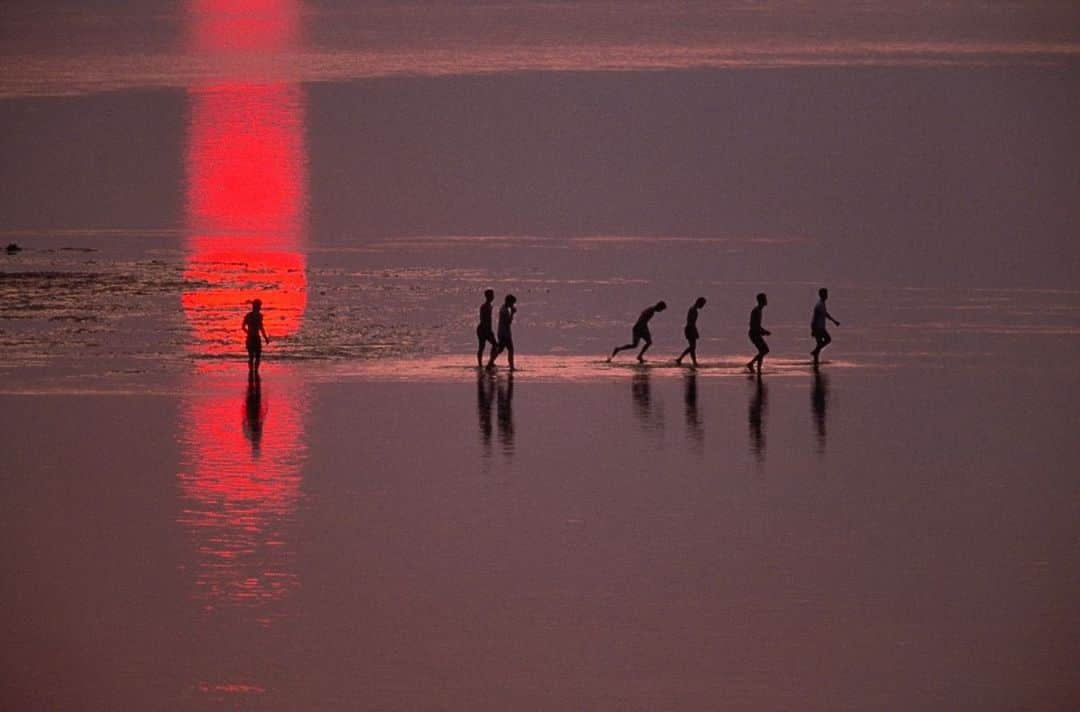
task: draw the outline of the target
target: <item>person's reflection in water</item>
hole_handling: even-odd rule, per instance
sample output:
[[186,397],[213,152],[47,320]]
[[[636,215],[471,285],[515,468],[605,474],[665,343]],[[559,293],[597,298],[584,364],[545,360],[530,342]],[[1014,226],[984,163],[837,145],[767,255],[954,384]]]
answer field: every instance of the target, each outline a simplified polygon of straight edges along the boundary
[[752,379],[756,385],[749,403],[748,412],[748,420],[750,444],[750,450],[759,461],[764,457],[765,449],[764,421],[767,411],[767,391],[760,373],[757,373]]
[[477,376],[477,389],[476,393],[477,405],[477,412],[482,446],[485,456],[489,456],[491,451],[491,442],[493,430],[492,421],[492,408],[495,391],[494,379],[490,373],[480,372]]
[[695,452],[701,454],[703,447],[703,432],[702,421],[698,406],[697,372],[690,372],[684,378],[684,393],[685,419],[687,436],[690,441]]
[[243,427],[244,433],[251,444],[253,458],[259,458],[260,448],[263,431],[263,421],[265,413],[262,405],[261,390],[261,380],[258,374],[251,372],[249,376],[245,400],[245,407]]
[[513,397],[513,385],[514,377],[512,372],[507,372],[505,379],[499,378],[496,385],[497,419],[499,438],[503,451],[508,454],[512,454],[514,449],[514,427],[512,403]]
[[811,406],[817,439],[817,452],[820,454],[824,453],[826,445],[826,414],[828,402],[828,377],[822,374],[816,365],[813,370],[813,382],[811,392]]
[[635,413],[642,428],[649,431],[657,431],[662,429],[663,423],[662,413],[658,412],[653,404],[651,384],[651,375],[648,367],[639,367],[632,377],[631,389]]

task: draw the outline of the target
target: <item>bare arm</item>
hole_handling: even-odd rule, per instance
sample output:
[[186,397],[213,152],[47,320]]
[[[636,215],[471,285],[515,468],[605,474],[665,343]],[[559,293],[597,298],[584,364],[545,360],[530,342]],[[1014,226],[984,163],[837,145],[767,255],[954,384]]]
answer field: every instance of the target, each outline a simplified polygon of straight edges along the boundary
[[266,331],[264,326],[260,324],[260,331],[264,339],[264,343],[269,343],[269,338]]
[[826,317],[833,322],[836,326],[840,326],[840,322],[835,319],[832,315],[827,312],[826,313]]

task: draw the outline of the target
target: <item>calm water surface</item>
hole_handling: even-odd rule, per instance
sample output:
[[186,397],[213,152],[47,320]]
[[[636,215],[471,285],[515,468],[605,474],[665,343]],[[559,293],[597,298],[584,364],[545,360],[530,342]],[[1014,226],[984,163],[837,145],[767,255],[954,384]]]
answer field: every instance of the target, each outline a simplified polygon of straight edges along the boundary
[[[887,15],[719,4],[675,15],[665,2],[637,2],[616,16],[597,6],[510,4],[484,9],[267,3],[249,7],[198,1],[141,18],[6,5],[0,105],[3,238],[26,249],[0,258],[0,427],[5,436],[0,499],[5,709],[1073,709],[1080,698],[1077,409],[1080,318],[1076,39],[1065,4],[889,10]],[[519,297],[517,374],[473,370],[475,314],[485,287]],[[642,308],[660,298],[672,307],[654,320],[650,368],[602,362]],[[253,297],[262,297],[271,340],[259,382],[246,379],[239,322]],[[761,379],[745,374],[747,320],[755,292],[767,291],[771,353]],[[808,364],[810,311],[823,284],[841,324],[820,371]],[[686,307],[704,294],[698,371],[675,368]],[[73,47],[55,40],[72,23],[81,28]]]

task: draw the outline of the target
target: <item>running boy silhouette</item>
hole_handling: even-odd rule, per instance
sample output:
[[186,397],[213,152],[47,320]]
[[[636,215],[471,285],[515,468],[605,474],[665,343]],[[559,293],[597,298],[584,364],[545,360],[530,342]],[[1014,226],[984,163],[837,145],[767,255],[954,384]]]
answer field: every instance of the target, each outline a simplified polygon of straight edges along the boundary
[[632,342],[615,348],[608,359],[609,363],[619,351],[635,348],[642,340],[644,343],[637,357],[638,362],[644,363],[643,355],[652,344],[651,335],[648,328],[648,323],[655,314],[666,309],[665,301],[660,301],[642,311],[632,329]]
[[816,343],[815,348],[810,352],[813,357],[814,366],[818,364],[820,351],[827,346],[832,340],[826,329],[827,321],[831,321],[837,326],[841,325],[827,310],[825,303],[828,297],[828,290],[821,287],[818,291],[819,299],[814,308],[811,323],[811,334]]
[[263,324],[263,315],[261,311],[261,300],[256,298],[252,302],[252,309],[243,317],[242,328],[246,335],[246,345],[248,356],[249,373],[255,374],[260,366],[262,345],[260,338],[260,333],[267,344],[269,339]]
[[707,300],[703,297],[699,297],[687,313],[686,323],[684,327],[684,335],[688,342],[688,346],[676,360],[676,363],[681,366],[683,358],[690,355],[692,361],[693,367],[697,368],[696,353],[696,345],[699,335],[696,325],[698,316],[698,311],[705,306]]
[[493,290],[487,288],[484,292],[485,302],[479,307],[479,322],[476,328],[476,333],[478,340],[477,362],[479,368],[483,366],[483,356],[486,344],[490,344],[493,354],[498,345],[492,326],[492,311],[495,294]]
[[758,293],[756,296],[757,304],[752,310],[750,315],[748,337],[757,349],[757,353],[746,365],[747,370],[753,372],[757,363],[757,372],[760,374],[764,357],[769,352],[769,348],[763,337],[772,333],[762,327],[762,312],[767,303],[767,297],[765,293]]
[[516,310],[516,296],[509,294],[504,298],[504,303],[500,309],[498,321],[498,345],[491,351],[487,368],[494,368],[496,358],[503,350],[507,352],[509,367],[511,371],[516,370],[514,364],[514,351],[511,326]]

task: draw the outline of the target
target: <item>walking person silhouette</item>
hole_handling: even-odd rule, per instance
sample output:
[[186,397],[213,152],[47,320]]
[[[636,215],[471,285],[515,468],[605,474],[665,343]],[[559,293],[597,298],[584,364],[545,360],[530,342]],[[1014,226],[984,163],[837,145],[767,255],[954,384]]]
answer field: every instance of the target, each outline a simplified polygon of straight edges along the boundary
[[693,366],[696,368],[698,364],[696,358],[696,344],[699,337],[699,333],[696,326],[698,315],[698,311],[705,306],[707,300],[703,297],[699,297],[687,312],[686,323],[684,327],[684,335],[688,342],[688,346],[676,360],[676,363],[681,366],[683,358],[690,354]]
[[817,344],[811,352],[814,365],[818,365],[820,352],[833,340],[826,329],[827,321],[832,321],[837,327],[841,324],[827,311],[826,302],[828,298],[828,291],[825,287],[818,290],[819,300],[813,310],[811,325],[811,334]]
[[772,333],[762,327],[762,316],[763,308],[768,304],[766,293],[757,293],[756,298],[757,304],[751,311],[749,323],[748,337],[757,349],[757,353],[746,365],[747,370],[753,372],[755,363],[757,364],[757,372],[760,374],[765,355],[769,353],[769,348],[763,337]]
[[632,328],[632,342],[615,348],[607,361],[610,362],[619,351],[635,348],[641,341],[645,341],[637,357],[638,362],[644,363],[643,355],[652,345],[651,335],[648,328],[648,323],[655,314],[666,309],[666,303],[662,300],[642,311]]
[[242,328],[246,335],[246,347],[248,354],[249,375],[256,376],[261,360],[262,343],[260,339],[260,334],[268,345],[269,339],[263,323],[263,315],[261,311],[262,301],[257,298],[251,301],[252,309],[243,317]]
[[493,290],[487,288],[484,292],[485,301],[479,308],[479,322],[476,328],[476,333],[478,341],[477,362],[479,368],[483,366],[483,356],[486,344],[491,344],[492,354],[498,346],[492,326],[492,313],[495,294]]
[[487,368],[494,368],[497,356],[503,351],[507,351],[507,358],[510,370],[515,371],[514,358],[514,351],[511,326],[516,310],[516,296],[509,294],[504,298],[504,303],[500,309],[498,320],[498,345],[491,351]]

